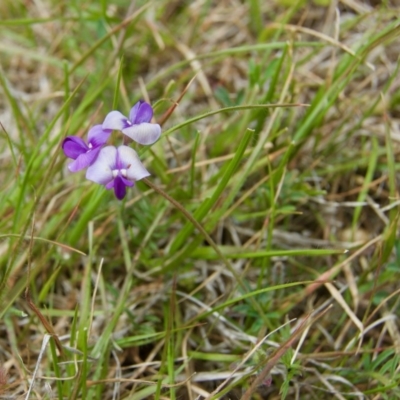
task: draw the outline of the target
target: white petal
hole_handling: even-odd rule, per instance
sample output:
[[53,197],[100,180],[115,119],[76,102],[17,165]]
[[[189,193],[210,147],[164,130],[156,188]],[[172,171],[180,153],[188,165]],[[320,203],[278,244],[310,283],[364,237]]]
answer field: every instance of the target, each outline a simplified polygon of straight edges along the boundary
[[113,178],[112,170],[115,168],[116,161],[117,149],[113,146],[105,146],[100,152],[95,162],[87,169],[86,176],[87,179],[103,185],[104,185],[111,181]]
[[141,162],[135,150],[127,146],[121,146],[117,148],[120,161],[123,165],[126,170],[127,178],[133,181],[137,181],[145,177],[150,176],[150,174]]
[[102,129],[121,130],[125,128],[130,125],[130,124],[127,119],[123,114],[118,111],[110,111],[112,112],[108,113],[102,125]]
[[161,129],[160,125],[156,124],[148,123],[143,123],[131,126],[122,130],[123,133],[138,143],[144,145],[148,145],[153,143],[158,140],[161,134]]

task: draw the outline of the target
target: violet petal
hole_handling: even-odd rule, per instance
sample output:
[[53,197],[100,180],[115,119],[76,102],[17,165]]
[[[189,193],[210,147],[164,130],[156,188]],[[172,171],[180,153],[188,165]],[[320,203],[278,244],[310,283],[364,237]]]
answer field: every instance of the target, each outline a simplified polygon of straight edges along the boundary
[[68,165],[68,169],[72,172],[76,172],[88,167],[94,163],[101,149],[102,148],[98,147],[83,154],[79,155],[75,161]]
[[117,148],[120,160],[126,170],[126,176],[129,180],[134,182],[144,178],[145,177],[150,176],[150,174],[141,162],[135,150],[127,146],[121,146]]
[[141,105],[142,101],[138,101],[131,109],[129,115],[129,119],[132,124],[136,123],[135,121]]
[[121,179],[122,179],[126,187],[127,186],[132,187],[134,186],[134,182],[130,181],[129,179],[125,178],[121,175]]
[[102,148],[96,160],[88,169],[86,173],[86,178],[97,183],[104,185],[108,184],[109,182],[113,180],[113,172],[112,172],[115,168],[117,149],[113,146],[107,146]]
[[161,129],[160,125],[156,124],[146,123],[142,123],[140,124],[131,126],[122,130],[123,133],[138,143],[144,145],[148,145],[153,143],[157,141],[161,134]]
[[151,105],[146,102],[142,101],[138,101],[132,108],[130,112],[129,118],[132,124],[150,123],[153,116],[153,110],[151,106]]
[[114,178],[109,182],[105,185],[105,187],[108,191],[109,190],[113,188],[114,188],[114,182],[115,182]]
[[107,141],[112,131],[111,129],[109,130],[104,130],[101,125],[95,125],[89,130],[88,135],[88,143],[89,143],[94,147],[98,147],[104,145]]
[[114,193],[118,200],[122,200],[125,197],[126,193],[126,186],[121,176],[116,176],[114,180]]
[[69,136],[64,139],[62,146],[62,148],[64,152],[67,157],[75,160],[78,156],[87,152],[89,148],[88,147],[84,141],[79,137],[75,136]]
[[131,125],[131,124],[123,114],[118,111],[110,111],[112,112],[108,113],[102,125],[102,129],[105,130],[121,130]]

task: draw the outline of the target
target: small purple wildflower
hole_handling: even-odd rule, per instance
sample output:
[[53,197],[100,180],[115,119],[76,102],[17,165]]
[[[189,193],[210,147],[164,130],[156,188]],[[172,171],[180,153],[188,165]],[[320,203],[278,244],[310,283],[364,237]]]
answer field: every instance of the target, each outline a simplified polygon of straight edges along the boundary
[[66,156],[74,160],[68,167],[71,172],[77,172],[93,164],[98,156],[101,149],[108,139],[112,131],[103,129],[101,125],[95,125],[88,131],[88,144],[85,143],[84,140],[76,136],[68,136],[63,140],[62,148]]
[[103,123],[102,128],[105,130],[118,130],[138,143],[144,145],[148,145],[153,143],[158,140],[161,134],[161,128],[159,124],[151,123],[151,120],[153,116],[153,110],[150,104],[140,100],[132,107],[128,118],[118,111],[112,111],[108,113]]
[[150,175],[141,162],[135,150],[127,146],[122,145],[117,148],[113,146],[105,146],[100,152],[96,160],[88,169],[85,177],[90,180],[105,186],[106,189],[114,189],[115,196],[121,201],[126,195],[126,186],[133,187],[135,182]]

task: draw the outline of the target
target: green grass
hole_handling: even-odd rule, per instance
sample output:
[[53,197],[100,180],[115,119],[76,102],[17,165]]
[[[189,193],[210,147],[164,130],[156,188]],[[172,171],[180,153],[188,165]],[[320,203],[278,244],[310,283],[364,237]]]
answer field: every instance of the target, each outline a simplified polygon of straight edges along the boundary
[[[367,2],[288,1],[174,2],[170,1],[58,2],[51,0],[32,2],[6,0],[0,3],[0,116],[1,128],[0,151],[0,398],[85,399],[349,399],[400,399],[398,299],[400,272],[399,209],[399,136],[398,43],[400,32],[397,10],[388,1],[372,6]],[[133,145],[152,176],[137,183],[121,203],[102,187],[86,180],[84,172],[70,173],[60,144],[67,135],[84,136],[114,108],[126,115],[138,99],[150,101],[163,128],[161,139],[151,146]],[[110,138],[113,145],[121,144],[116,131]]]

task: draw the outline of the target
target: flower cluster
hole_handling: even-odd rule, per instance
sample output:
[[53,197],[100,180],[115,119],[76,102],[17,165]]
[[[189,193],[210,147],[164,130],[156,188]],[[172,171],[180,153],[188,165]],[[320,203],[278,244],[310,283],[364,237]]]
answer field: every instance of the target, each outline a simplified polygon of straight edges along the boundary
[[105,146],[113,130],[121,131],[125,135],[140,144],[147,145],[154,143],[160,137],[161,131],[160,125],[151,122],[153,115],[153,110],[149,103],[140,101],[132,107],[128,118],[118,111],[111,111],[106,117],[103,124],[94,126],[89,130],[87,144],[78,136],[68,136],[63,140],[62,148],[66,156],[74,160],[68,167],[72,173],[87,168],[86,177],[87,179],[105,186],[106,189],[114,189],[115,196],[121,201],[125,196],[127,186],[131,187],[137,181],[150,175],[141,162],[136,151],[126,145],[122,145],[117,148],[113,146]]

